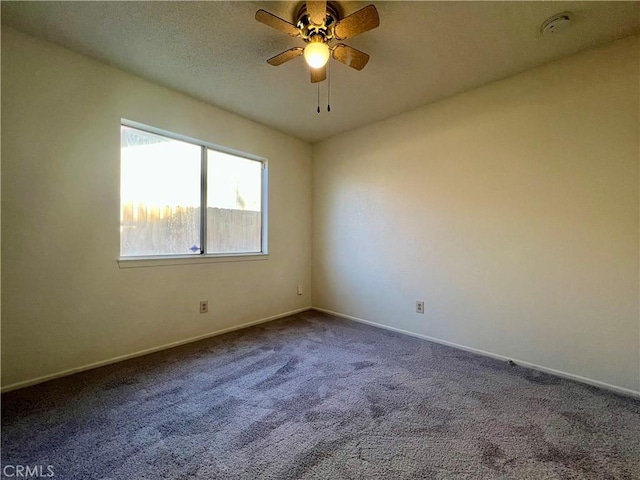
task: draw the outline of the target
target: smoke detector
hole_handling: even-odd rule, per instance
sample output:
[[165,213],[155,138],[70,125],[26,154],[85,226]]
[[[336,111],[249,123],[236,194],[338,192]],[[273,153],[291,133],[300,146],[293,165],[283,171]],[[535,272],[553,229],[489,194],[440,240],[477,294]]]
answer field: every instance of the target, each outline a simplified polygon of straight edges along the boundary
[[568,28],[570,24],[573,14],[570,12],[563,12],[555,15],[549,18],[541,25],[540,29],[540,33],[543,35],[555,34]]

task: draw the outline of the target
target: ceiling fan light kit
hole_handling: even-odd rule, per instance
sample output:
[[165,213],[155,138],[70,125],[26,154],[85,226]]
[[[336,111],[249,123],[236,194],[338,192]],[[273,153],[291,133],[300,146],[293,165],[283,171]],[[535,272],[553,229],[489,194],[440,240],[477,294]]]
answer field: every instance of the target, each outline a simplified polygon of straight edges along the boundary
[[311,68],[320,68],[325,66],[329,59],[330,55],[330,49],[327,44],[318,38],[319,39],[313,39],[304,49],[304,59]]
[[310,68],[311,83],[319,83],[327,79],[327,63],[332,58],[356,70],[362,70],[369,61],[369,55],[342,43],[333,44],[334,42],[350,38],[378,27],[380,22],[377,10],[374,5],[369,5],[341,19],[337,5],[332,2],[308,0],[299,10],[295,25],[262,9],[257,11],[255,17],[257,21],[291,36],[300,38],[308,45],[304,47],[294,47],[266,60],[270,65],[277,66],[302,55]]

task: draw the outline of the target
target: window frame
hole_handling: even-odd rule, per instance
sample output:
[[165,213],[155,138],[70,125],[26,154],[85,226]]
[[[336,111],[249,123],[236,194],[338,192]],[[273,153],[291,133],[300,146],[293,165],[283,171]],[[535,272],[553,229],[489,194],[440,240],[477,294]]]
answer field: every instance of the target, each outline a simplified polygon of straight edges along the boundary
[[[179,265],[192,264],[265,260],[269,257],[268,248],[268,162],[266,158],[234,149],[144,124],[134,121],[122,118],[118,128],[126,127],[133,128],[141,131],[198,146],[201,150],[200,180],[200,232],[201,252],[194,254],[179,254],[128,256],[119,255],[117,261],[120,268],[132,268],[152,266]],[[261,163],[261,252],[214,253],[206,253],[207,205],[207,183],[208,158],[207,149]],[[119,166],[119,180],[122,181],[120,168],[121,160]],[[120,211],[122,206],[120,201]]]

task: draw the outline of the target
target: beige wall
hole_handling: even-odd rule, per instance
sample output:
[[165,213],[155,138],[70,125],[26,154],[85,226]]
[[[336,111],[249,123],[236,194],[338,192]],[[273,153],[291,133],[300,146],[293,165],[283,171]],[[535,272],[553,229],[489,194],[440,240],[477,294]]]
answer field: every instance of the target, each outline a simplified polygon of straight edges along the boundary
[[[618,387],[640,392],[639,247],[639,44],[636,36],[507,79],[317,144],[314,148],[314,217],[313,304],[321,308]],[[426,314],[415,314],[415,300],[425,300]]]
[[[2,28],[2,383],[3,387],[251,322],[309,306],[311,246],[311,149],[307,144],[260,125],[45,42]],[[268,158],[269,164],[269,225],[270,257],[263,261],[120,269],[116,261],[119,254],[119,151],[121,117]],[[198,314],[198,301],[209,299],[210,314]],[[295,294],[298,283],[307,287],[303,296]]]

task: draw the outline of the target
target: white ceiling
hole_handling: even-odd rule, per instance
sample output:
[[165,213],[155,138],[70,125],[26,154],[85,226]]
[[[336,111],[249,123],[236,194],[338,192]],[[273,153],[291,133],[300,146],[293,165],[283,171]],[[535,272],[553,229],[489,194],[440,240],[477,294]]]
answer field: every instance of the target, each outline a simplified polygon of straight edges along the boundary
[[[155,82],[175,89],[307,141],[314,142],[517,73],[590,47],[609,42],[640,30],[640,2],[464,2],[374,1],[380,15],[381,27],[344,42],[371,55],[370,63],[360,72],[331,60],[331,114],[326,111],[326,82],[321,84],[322,113],[316,114],[317,90],[309,81],[309,73],[302,57],[278,67],[269,66],[265,59],[303,42],[254,21],[254,13],[261,7],[293,23],[301,2],[204,1],[200,2],[117,2],[101,1],[79,2],[10,2],[2,1],[2,23],[93,57]],[[570,28],[554,35],[543,36],[538,32],[542,22],[551,15],[568,10],[575,14]],[[369,3],[348,1],[339,3],[345,16]]]

